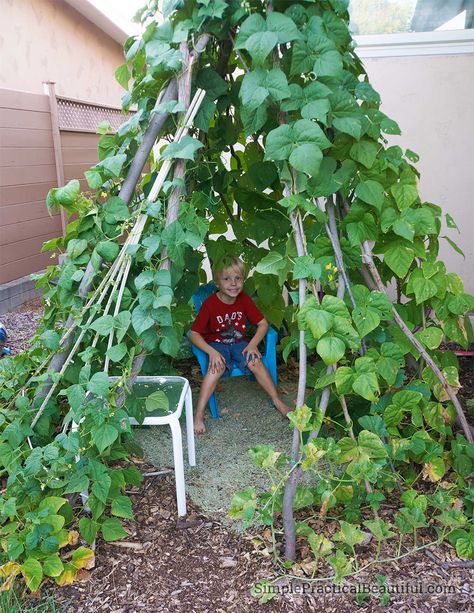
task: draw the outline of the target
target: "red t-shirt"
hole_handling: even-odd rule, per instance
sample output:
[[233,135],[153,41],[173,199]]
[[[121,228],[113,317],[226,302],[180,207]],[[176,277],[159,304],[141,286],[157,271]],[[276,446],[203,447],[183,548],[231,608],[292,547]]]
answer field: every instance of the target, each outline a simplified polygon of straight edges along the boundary
[[208,297],[203,303],[190,330],[200,333],[206,342],[220,342],[226,344],[231,344],[247,340],[246,334],[247,322],[253,324],[257,324],[265,318],[252,300],[245,292],[241,292],[237,297],[233,304],[227,304],[221,301],[216,292]]

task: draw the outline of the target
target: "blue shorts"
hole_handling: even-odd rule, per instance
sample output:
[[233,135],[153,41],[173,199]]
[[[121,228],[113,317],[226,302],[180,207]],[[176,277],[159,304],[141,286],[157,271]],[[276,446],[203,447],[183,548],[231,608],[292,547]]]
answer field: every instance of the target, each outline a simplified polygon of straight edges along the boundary
[[242,354],[243,349],[248,345],[248,341],[242,341],[230,344],[226,344],[218,342],[209,342],[209,345],[218,351],[224,358],[226,362],[225,372],[222,376],[226,377],[230,376],[232,370],[236,367],[240,369],[244,374],[249,375],[251,374],[246,361],[246,356]]

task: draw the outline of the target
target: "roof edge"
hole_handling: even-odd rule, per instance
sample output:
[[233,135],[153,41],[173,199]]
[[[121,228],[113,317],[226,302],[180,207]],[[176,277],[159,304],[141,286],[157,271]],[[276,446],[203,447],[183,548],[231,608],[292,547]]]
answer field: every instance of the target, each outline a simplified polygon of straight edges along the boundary
[[131,30],[131,28],[125,29],[129,24],[120,25],[109,18],[106,14],[102,12],[88,0],[63,0],[88,20],[99,28],[114,40],[122,46],[128,37],[134,34]]

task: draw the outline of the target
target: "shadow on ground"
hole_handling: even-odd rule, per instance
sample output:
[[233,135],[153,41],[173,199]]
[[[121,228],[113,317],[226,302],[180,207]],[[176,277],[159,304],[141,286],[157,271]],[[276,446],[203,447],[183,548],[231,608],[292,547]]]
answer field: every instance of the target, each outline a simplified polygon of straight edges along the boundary
[[[186,493],[205,513],[224,520],[233,494],[238,490],[253,485],[258,489],[269,488],[267,475],[254,465],[247,454],[249,449],[259,444],[273,444],[280,452],[289,453],[292,433],[288,419],[282,417],[272,405],[267,395],[256,383],[245,378],[232,378],[221,383],[217,395],[220,415],[219,419],[212,419],[209,413],[206,422],[208,433],[196,437],[197,466],[193,468],[187,465],[187,450],[185,445],[185,465]],[[159,468],[173,467],[171,435],[168,428],[160,427],[135,428],[135,438],[145,451],[145,459]],[[294,400],[291,396],[282,396],[290,406]],[[193,402],[196,403],[198,388],[193,390]]]

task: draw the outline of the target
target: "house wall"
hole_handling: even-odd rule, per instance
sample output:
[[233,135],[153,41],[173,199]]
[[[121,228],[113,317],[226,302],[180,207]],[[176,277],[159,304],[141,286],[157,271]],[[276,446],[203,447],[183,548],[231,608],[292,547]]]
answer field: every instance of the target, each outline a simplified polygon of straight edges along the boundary
[[474,294],[474,207],[472,190],[474,150],[474,117],[472,107],[474,96],[474,54],[439,55],[369,58],[363,60],[371,82],[382,98],[381,110],[399,123],[403,136],[390,138],[390,142],[417,152],[421,156],[417,166],[421,174],[420,189],[422,198],[439,205],[454,218],[462,234],[444,227],[443,233],[460,245],[465,255],[465,259],[454,251],[442,238],[440,254],[449,269],[461,275],[465,283],[466,291]]
[[124,91],[114,78],[115,69],[124,62],[121,46],[62,0],[0,0],[0,10],[3,26],[0,30],[0,87],[39,93],[43,92],[42,81],[55,81],[57,95],[119,107]]

